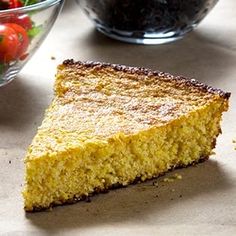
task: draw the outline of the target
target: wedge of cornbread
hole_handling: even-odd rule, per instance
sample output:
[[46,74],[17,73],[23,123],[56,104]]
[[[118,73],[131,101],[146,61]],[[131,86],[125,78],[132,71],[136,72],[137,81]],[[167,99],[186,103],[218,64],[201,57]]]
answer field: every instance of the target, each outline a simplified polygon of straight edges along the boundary
[[142,181],[156,177],[174,168],[187,166],[208,158],[216,143],[216,139],[221,131],[220,124],[222,113],[228,109],[228,101],[230,94],[195,81],[147,69],[92,62],[76,62],[68,60],[59,66],[55,86],[55,98],[46,112],[44,120],[30,146],[25,159],[26,171],[26,182],[23,194],[25,202],[25,211],[35,211],[45,209],[55,205],[75,202],[81,200],[94,193],[106,190],[115,186],[124,186],[134,182],[138,179]]

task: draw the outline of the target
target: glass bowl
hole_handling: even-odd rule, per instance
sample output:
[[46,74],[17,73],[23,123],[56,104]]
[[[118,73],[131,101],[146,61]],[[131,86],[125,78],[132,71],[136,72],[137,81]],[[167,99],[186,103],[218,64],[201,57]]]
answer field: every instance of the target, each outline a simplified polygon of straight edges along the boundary
[[15,78],[15,77],[38,48],[49,32],[55,21],[62,7],[64,0],[44,0],[32,5],[23,7],[6,10],[0,10],[0,87],[6,84]]
[[93,22],[99,31],[112,38],[131,43],[144,44],[160,44],[174,41],[181,38],[197,26],[201,20],[205,17],[218,1],[219,0],[134,0],[77,0],[77,1],[84,11]]

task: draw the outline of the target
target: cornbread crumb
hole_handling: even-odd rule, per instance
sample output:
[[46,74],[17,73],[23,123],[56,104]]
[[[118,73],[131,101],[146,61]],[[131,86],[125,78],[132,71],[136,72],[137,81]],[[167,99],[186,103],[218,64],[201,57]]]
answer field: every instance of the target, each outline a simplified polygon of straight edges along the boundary
[[171,183],[169,182],[174,182],[174,179],[171,177],[166,177],[166,179],[165,177],[163,181],[166,182]]
[[182,175],[181,175],[177,173],[173,176],[177,179],[180,180],[182,179]]
[[57,58],[55,56],[51,56],[51,60],[55,60]]
[[[236,142],[235,138],[234,140],[233,138],[232,143],[234,143],[235,145]],[[234,147],[234,150],[236,150],[236,147]]]
[[159,185],[158,181],[154,181],[153,183],[153,187],[154,186],[158,187]]
[[170,182],[168,183],[173,182],[175,181],[173,180],[177,180],[175,179],[180,180],[182,179],[182,175],[181,175],[177,173],[172,176],[164,178],[165,179],[162,181],[166,182]]

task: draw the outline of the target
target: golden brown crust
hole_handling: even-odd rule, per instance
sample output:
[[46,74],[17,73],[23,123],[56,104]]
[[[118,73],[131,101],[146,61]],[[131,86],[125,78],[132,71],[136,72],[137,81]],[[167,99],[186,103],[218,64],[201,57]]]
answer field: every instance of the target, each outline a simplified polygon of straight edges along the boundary
[[105,63],[89,61],[82,62],[80,61],[75,61],[72,59],[68,59],[63,62],[63,65],[68,66],[76,65],[88,67],[106,68],[107,67],[111,68],[117,71],[127,72],[133,74],[143,75],[150,76],[157,76],[164,79],[169,80],[175,81],[176,83],[183,84],[187,86],[191,86],[199,89],[199,90],[213,94],[217,94],[221,97],[228,100],[231,94],[230,92],[225,92],[220,89],[214,88],[198,81],[194,79],[190,79],[182,76],[174,76],[166,72],[154,71],[153,70],[141,67],[133,67],[122,65],[117,64]]
[[[120,188],[127,187],[127,185],[124,186],[124,185],[118,183],[112,185],[107,188],[103,189],[96,189],[88,196],[82,195],[84,196],[77,197],[79,196],[75,196],[71,199],[69,199],[63,202],[56,202],[58,203],[53,202],[49,207],[34,207],[33,210],[29,210],[25,209],[25,211],[31,213],[35,212],[39,212],[51,209],[51,208],[59,206],[68,205],[74,204],[80,201],[84,201],[89,202],[91,201],[90,198],[91,197],[97,194],[102,193],[108,193],[109,191],[110,190]],[[137,177],[136,179],[129,183],[129,185],[144,182],[150,180],[155,179],[166,174],[167,173],[175,169],[185,168],[189,166],[193,166],[199,163],[201,163],[209,159],[209,157],[201,157],[201,158],[195,161],[188,165],[181,164],[172,168],[166,172],[160,173],[157,175],[143,181],[141,178],[142,177]]]

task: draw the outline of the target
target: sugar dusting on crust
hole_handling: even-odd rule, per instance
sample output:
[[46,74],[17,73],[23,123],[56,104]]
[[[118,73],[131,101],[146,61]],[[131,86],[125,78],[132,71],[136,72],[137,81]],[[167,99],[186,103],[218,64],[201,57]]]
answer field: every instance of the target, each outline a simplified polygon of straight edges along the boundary
[[227,101],[216,93],[208,93],[193,86],[188,86],[194,82],[185,80],[185,83],[180,83],[176,85],[176,81],[183,81],[163,72],[153,72],[147,69],[141,68],[127,67],[119,65],[104,64],[97,62],[75,62],[72,60],[66,60],[64,64],[59,66],[58,75],[55,88],[57,95],[48,111],[40,128],[39,132],[45,136],[46,142],[41,142],[41,134],[34,139],[33,144],[34,150],[31,156],[38,156],[46,150],[51,154],[51,150],[60,151],[63,145],[79,145],[88,140],[93,140],[96,138],[100,140],[111,138],[120,133],[127,135],[134,134],[138,131],[144,131],[154,126],[162,126],[204,106],[208,103],[212,103],[216,99],[221,103],[225,103],[225,110],[227,105]]

